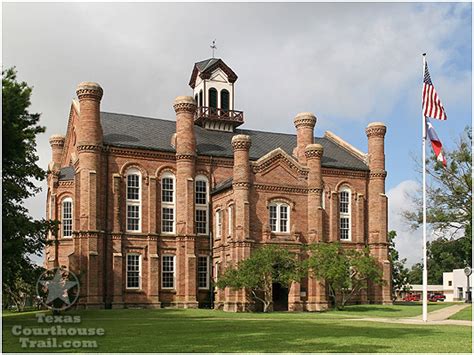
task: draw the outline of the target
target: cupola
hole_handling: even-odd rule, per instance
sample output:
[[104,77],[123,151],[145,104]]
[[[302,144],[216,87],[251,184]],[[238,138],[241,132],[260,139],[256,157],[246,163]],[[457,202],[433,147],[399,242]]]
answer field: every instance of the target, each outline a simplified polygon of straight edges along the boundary
[[194,97],[198,107],[195,118],[195,124],[210,130],[232,131],[237,127],[244,123],[243,112],[234,110],[234,84],[238,78],[231,68],[226,65],[220,58],[211,58],[195,63],[189,84],[193,90]]

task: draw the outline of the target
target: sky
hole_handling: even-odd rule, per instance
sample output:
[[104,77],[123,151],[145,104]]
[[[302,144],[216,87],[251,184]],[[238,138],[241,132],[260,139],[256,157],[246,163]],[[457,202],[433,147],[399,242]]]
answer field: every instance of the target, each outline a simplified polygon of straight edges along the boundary
[[[389,200],[389,228],[397,231],[396,245],[402,257],[408,259],[408,264],[420,261],[422,253],[421,231],[410,231],[400,214],[402,210],[413,208],[409,196],[419,190],[421,177],[414,160],[421,155],[421,115],[422,53],[426,52],[432,80],[447,112],[448,120],[432,122],[445,147],[451,148],[464,127],[472,122],[472,4],[466,3],[217,3],[3,3],[3,67],[16,66],[19,78],[34,87],[30,112],[41,112],[41,122],[48,130],[37,138],[40,165],[46,169],[51,157],[48,136],[65,133],[71,100],[80,81],[96,81],[104,88],[101,110],[174,120],[173,101],[176,96],[193,94],[188,82],[194,63],[212,56],[210,45],[214,39],[217,45],[216,57],[222,58],[238,75],[235,91],[235,109],[244,111],[246,122],[242,128],[294,133],[293,119],[298,112],[312,111],[318,119],[314,134],[321,137],[328,129],[363,151],[367,152],[367,140],[364,130],[369,122],[382,121],[387,125],[386,146],[386,189]],[[26,203],[36,219],[45,216],[46,188]]]

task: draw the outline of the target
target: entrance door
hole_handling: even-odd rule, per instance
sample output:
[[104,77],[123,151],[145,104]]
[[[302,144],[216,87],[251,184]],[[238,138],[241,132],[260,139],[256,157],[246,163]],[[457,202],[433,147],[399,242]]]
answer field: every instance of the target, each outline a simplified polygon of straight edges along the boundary
[[274,283],[272,292],[273,294],[273,309],[276,311],[288,311],[288,288],[287,288],[283,286],[278,283]]

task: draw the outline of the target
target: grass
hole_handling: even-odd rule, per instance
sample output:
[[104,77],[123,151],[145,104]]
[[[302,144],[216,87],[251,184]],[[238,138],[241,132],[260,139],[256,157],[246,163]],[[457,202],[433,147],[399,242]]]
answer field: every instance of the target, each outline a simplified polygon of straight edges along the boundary
[[472,321],[472,305],[469,306],[461,310],[450,317],[449,318],[449,319],[456,320],[467,320]]
[[[68,349],[70,351],[85,352],[89,351],[98,352],[423,352],[471,352],[471,329],[467,326],[441,325],[435,326],[395,324],[357,321],[353,317],[403,317],[421,314],[421,306],[409,305],[382,306],[377,305],[349,306],[345,311],[333,311],[322,313],[297,313],[277,312],[269,314],[255,313],[229,313],[211,310],[189,310],[169,309],[147,310],[92,310],[67,312],[68,315],[80,315],[82,322],[78,325],[61,325],[65,327],[101,327],[105,329],[105,336],[81,337],[85,340],[97,340],[98,348],[90,349]],[[39,324],[33,313],[3,316],[3,352],[39,351],[46,352],[63,351],[67,349],[47,349],[20,348],[19,337],[12,334],[12,326],[48,328],[52,325]],[[444,304],[432,304],[429,310],[440,309]],[[31,339],[45,339],[47,336],[32,336]],[[58,337],[58,342],[67,339],[72,337]]]

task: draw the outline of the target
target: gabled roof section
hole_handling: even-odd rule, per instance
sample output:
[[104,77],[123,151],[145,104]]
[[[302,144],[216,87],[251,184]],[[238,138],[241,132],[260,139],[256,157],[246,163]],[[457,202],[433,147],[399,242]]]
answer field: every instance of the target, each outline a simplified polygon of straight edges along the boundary
[[267,171],[272,169],[274,164],[283,163],[289,170],[293,172],[293,176],[297,177],[298,175],[302,174],[305,169],[296,159],[279,147],[278,147],[263,156],[253,163],[253,171],[256,173],[265,174]]
[[208,79],[213,71],[218,68],[220,68],[227,75],[229,82],[234,83],[238,77],[233,70],[229,67],[219,58],[210,58],[205,60],[195,63],[189,83],[190,87],[194,89],[196,79],[198,75],[204,79]]
[[[117,147],[137,148],[175,153],[175,149],[171,144],[171,139],[176,130],[176,121],[135,116],[123,114],[101,112],[101,121],[104,137],[104,144]],[[277,148],[281,148],[290,157],[297,144],[296,135],[243,129],[237,129],[233,132],[213,131],[194,125],[197,147],[197,153],[201,155],[229,158],[233,159],[233,152],[231,142],[232,137],[237,134],[249,135],[252,143],[249,154],[251,160],[255,161]],[[322,160],[322,167],[364,171],[369,171],[367,164],[356,156],[326,137],[314,137],[315,143],[321,144],[324,149]]]

